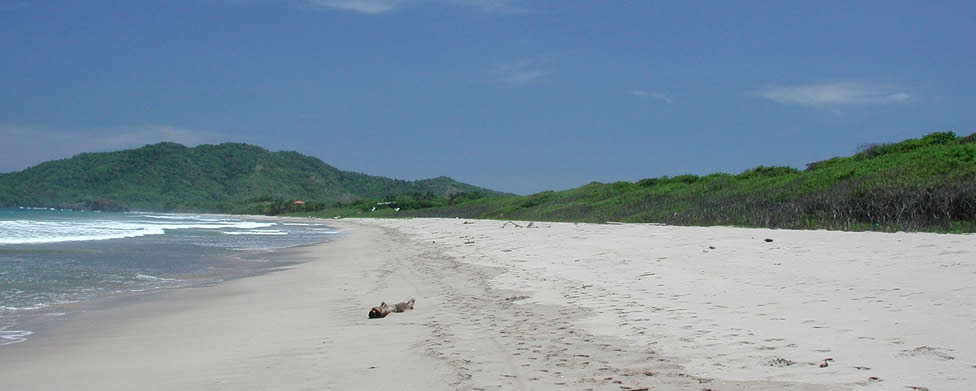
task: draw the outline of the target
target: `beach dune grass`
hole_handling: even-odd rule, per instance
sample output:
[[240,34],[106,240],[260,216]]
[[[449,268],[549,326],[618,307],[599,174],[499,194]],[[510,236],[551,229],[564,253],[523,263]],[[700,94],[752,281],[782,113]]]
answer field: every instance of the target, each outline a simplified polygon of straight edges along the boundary
[[575,189],[522,196],[480,199],[443,207],[404,211],[400,216],[485,218],[560,221],[603,222],[609,221],[666,223],[676,225],[734,225],[772,228],[905,231],[973,232],[976,215],[976,143],[972,142],[976,134],[961,138],[950,132],[939,132],[897,143],[871,146],[852,156],[833,158],[809,164],[805,170],[788,167],[759,166],[736,175],[720,173],[703,176],[691,175],[642,179],[636,182],[591,183]]

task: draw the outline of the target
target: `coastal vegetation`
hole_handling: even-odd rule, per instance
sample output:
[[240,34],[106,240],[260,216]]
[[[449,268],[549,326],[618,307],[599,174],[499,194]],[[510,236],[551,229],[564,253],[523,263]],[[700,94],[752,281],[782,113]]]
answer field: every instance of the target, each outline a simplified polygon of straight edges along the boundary
[[51,207],[100,210],[136,210],[276,214],[301,209],[294,201],[301,200],[305,208],[315,210],[338,203],[350,204],[362,199],[378,199],[419,193],[426,198],[447,200],[458,194],[502,195],[497,192],[462,183],[446,177],[413,181],[399,180],[340,170],[312,157],[295,152],[272,152],[253,145],[234,143],[203,145],[191,148],[175,143],[160,143],[136,149],[101,153],[83,153],[68,159],[46,162],[19,172],[0,175],[0,207]]
[[725,225],[801,229],[964,232],[976,232],[976,134],[961,138],[952,132],[938,132],[896,143],[863,145],[857,154],[810,163],[804,168],[761,166],[736,174],[684,175],[643,179],[635,182],[591,183],[574,189],[517,196],[469,185],[444,177],[415,181],[404,181],[339,170],[317,159],[294,152],[271,152],[256,146],[240,144],[203,145],[193,148],[171,143],[161,143],[127,151],[81,154],[70,159],[47,162],[20,172],[0,175],[0,207],[42,206],[112,210],[136,209],[166,211],[189,211],[330,217],[450,217],[549,221],[659,223],[678,225]]
[[[790,167],[759,166],[738,174],[685,175],[644,179],[636,182],[592,183],[567,191],[548,191],[530,195],[475,199],[431,208],[401,210],[395,213],[388,209],[381,209],[365,215],[378,216],[454,217],[553,221],[659,223],[678,225],[725,225],[801,229],[966,232],[976,232],[976,134],[961,138],[950,132],[939,132],[897,143],[863,146],[858,154],[810,163],[802,170]],[[348,210],[326,211],[323,215],[337,214],[355,212]]]

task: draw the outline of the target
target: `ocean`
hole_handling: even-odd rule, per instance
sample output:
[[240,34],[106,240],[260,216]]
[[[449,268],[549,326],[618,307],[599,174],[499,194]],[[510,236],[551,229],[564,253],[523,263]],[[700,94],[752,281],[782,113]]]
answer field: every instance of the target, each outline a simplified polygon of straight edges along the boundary
[[230,216],[128,212],[116,213],[45,209],[0,209],[0,346],[26,341],[33,332],[31,326],[58,321],[71,313],[75,303],[90,302],[102,298],[218,283],[226,279],[259,273],[281,265],[272,255],[276,250],[332,240],[337,232],[320,221],[279,221]]

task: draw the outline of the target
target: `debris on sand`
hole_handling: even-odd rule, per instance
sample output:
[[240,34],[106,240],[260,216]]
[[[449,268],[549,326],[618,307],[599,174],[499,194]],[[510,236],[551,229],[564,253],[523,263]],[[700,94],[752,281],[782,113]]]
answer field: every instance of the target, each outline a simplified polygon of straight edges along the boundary
[[404,312],[407,310],[412,310],[414,307],[415,299],[411,298],[410,300],[403,302],[397,303],[392,306],[389,305],[384,302],[379,306],[371,308],[368,315],[369,319],[382,318],[386,317],[390,312]]
[[795,362],[791,360],[782,358],[778,358],[771,360],[768,364],[769,366],[778,367],[784,367],[793,365]]

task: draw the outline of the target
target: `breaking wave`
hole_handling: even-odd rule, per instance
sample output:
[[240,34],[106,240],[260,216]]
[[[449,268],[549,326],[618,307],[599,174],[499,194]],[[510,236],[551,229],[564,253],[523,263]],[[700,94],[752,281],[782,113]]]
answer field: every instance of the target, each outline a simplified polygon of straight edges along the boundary
[[30,244],[117,239],[138,237],[150,235],[163,235],[169,230],[199,229],[204,230],[229,229],[240,229],[244,230],[271,227],[278,224],[271,222],[259,222],[222,219],[206,219],[195,216],[186,216],[181,219],[176,216],[137,215],[136,217],[121,221],[104,219],[94,220],[87,219],[39,220],[0,220],[0,244]]

